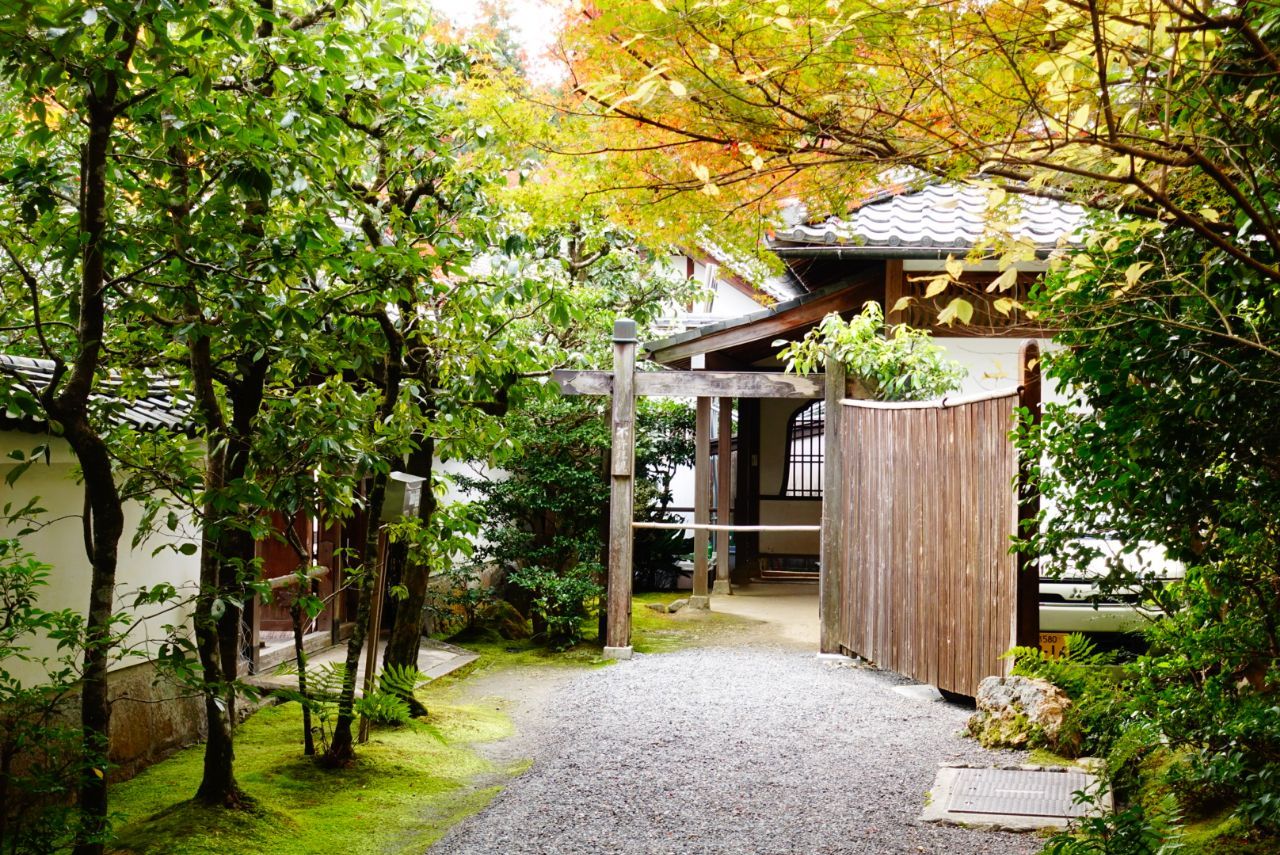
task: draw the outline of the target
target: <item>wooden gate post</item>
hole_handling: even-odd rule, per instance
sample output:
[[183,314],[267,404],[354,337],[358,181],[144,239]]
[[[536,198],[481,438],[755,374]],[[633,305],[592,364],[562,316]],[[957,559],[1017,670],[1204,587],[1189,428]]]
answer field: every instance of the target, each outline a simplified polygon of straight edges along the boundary
[[[1024,549],[1017,553],[1017,591],[1015,643],[1021,646],[1039,648],[1039,571],[1035,556]],[[1019,406],[1029,410],[1035,423],[1040,423],[1042,394],[1039,345],[1033,340],[1026,340],[1021,346],[1019,358],[1020,368]],[[1029,527],[1039,512],[1039,492],[1031,477],[1031,460],[1019,460],[1018,485],[1018,538],[1027,537]]]
[[[698,397],[696,405],[695,430],[695,524],[706,525],[710,523],[710,488],[711,484],[710,457],[710,409],[711,399],[707,397]],[[709,607],[708,584],[708,558],[709,532],[704,528],[695,529],[694,540],[694,571],[688,607],[692,609],[705,609]]]
[[633,570],[634,468],[635,424],[635,359],[638,339],[635,320],[625,319],[615,320],[612,407],[611,484],[608,569],[607,616],[607,638],[603,653],[606,658],[631,659],[631,603]]
[[[727,525],[731,523],[732,492],[733,488],[731,481],[732,461],[732,423],[733,397],[720,397],[719,404],[718,447],[716,484],[717,496],[716,512],[717,525]],[[729,546],[730,534],[728,530],[717,530],[716,535],[716,578],[712,593],[724,595],[731,594],[729,559]]]
[[847,394],[846,370],[843,364],[828,356],[825,372],[824,428],[823,466],[824,470],[821,521],[819,593],[820,605],[820,653],[840,653],[840,633],[843,565],[845,549],[841,522],[846,499],[843,450],[840,437],[840,427],[844,416],[841,401]]

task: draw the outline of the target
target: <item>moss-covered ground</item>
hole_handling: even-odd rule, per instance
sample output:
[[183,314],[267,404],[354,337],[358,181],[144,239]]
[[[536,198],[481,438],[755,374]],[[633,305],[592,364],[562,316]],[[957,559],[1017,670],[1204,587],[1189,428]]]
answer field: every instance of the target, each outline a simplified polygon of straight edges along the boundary
[[289,703],[261,710],[246,721],[237,733],[237,778],[255,804],[247,811],[204,808],[187,800],[199,779],[203,752],[199,746],[188,749],[112,789],[112,808],[119,818],[113,852],[140,855],[226,853],[288,855],[323,852],[378,853],[422,852],[452,824],[483,807],[499,788],[473,786],[478,777],[502,776],[471,747],[476,742],[500,738],[510,733],[510,722],[492,709],[432,705],[431,718],[398,727],[375,728],[368,743],[359,747],[357,763],[344,770],[325,770],[302,755],[300,708]]
[[[632,614],[632,641],[635,652],[648,654],[666,652],[711,641],[750,623],[742,618],[712,611],[693,611],[683,609],[675,613],[661,613],[647,607],[651,603],[669,603],[685,595],[674,593],[647,593],[634,596]],[[584,623],[584,642],[566,650],[554,651],[531,639],[505,640],[493,635],[464,638],[449,638],[451,642],[481,654],[473,669],[481,671],[497,668],[529,666],[576,667],[600,667],[613,661],[603,658],[597,635],[597,624],[594,616]]]
[[[238,781],[253,802],[243,811],[205,808],[190,801],[201,775],[202,746],[192,747],[111,789],[116,836],[108,850],[119,855],[313,855],[318,852],[345,855],[422,853],[454,823],[483,808],[499,790],[503,781],[527,768],[527,761],[497,769],[476,750],[476,744],[509,736],[512,723],[496,709],[459,702],[458,684],[477,671],[535,666],[598,667],[607,664],[595,640],[594,619],[587,628],[588,639],[570,650],[554,652],[529,640],[478,639],[462,643],[481,655],[474,664],[427,687],[419,695],[431,712],[429,718],[399,727],[375,728],[368,744],[359,747],[357,763],[344,770],[324,770],[302,754],[301,712],[294,702],[264,709],[250,717],[237,732],[236,759]],[[745,624],[741,619],[712,612],[658,613],[644,604],[676,600],[676,594],[638,595],[633,612],[633,644],[639,653],[657,653],[706,642]]]

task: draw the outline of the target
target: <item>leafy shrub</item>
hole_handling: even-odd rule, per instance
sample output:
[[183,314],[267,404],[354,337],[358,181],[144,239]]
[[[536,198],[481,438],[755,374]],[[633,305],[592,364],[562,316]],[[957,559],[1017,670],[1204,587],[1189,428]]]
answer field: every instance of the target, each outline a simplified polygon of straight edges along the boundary
[[538,566],[526,566],[513,571],[509,578],[512,583],[530,592],[532,609],[536,618],[535,625],[542,623],[546,642],[555,649],[566,649],[582,640],[584,623],[590,615],[589,605],[604,592],[596,580],[603,568],[595,562],[582,562],[557,572]]
[[[78,813],[71,803],[76,784],[89,769],[102,776],[106,769],[105,746],[86,754],[81,730],[70,722],[75,721],[69,698],[79,678],[79,655],[82,648],[83,619],[72,611],[48,611],[38,607],[38,591],[47,584],[50,568],[25,551],[17,540],[0,540],[0,850],[9,855],[29,855],[57,851],[69,843],[78,823]],[[33,655],[31,644],[50,639],[58,644],[58,655],[52,658]],[[16,668],[40,673],[35,681],[22,679]]]
[[810,374],[832,358],[845,365],[849,380],[858,382],[872,398],[890,401],[923,400],[940,396],[958,389],[967,370],[959,363],[946,359],[944,350],[933,342],[929,332],[900,323],[887,330],[882,309],[876,302],[867,302],[860,313],[845,321],[836,313],[829,314],[801,340],[788,345],[778,354],[790,370]]
[[[581,641],[584,625],[602,593],[604,532],[609,490],[606,468],[611,435],[603,403],[589,398],[556,398],[528,403],[508,416],[507,428],[515,448],[499,477],[458,479],[463,486],[479,496],[480,515],[486,520],[487,542],[478,557],[505,570],[506,598],[531,617],[537,637],[559,649]],[[640,408],[636,495],[639,518],[668,518],[663,510],[670,501],[670,481],[676,467],[692,459],[692,417],[688,406],[667,404]],[[661,536],[636,538],[635,563],[637,588],[674,587],[684,541],[664,532]],[[461,609],[472,625],[484,599],[470,583],[456,585],[445,601]]]

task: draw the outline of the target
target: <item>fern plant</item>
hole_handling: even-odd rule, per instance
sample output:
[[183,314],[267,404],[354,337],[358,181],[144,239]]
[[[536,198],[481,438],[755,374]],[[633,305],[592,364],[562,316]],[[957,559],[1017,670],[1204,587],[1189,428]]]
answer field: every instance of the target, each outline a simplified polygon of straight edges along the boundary
[[399,696],[381,691],[376,691],[355,699],[354,709],[359,715],[373,723],[387,725],[405,725],[411,718],[410,706]]
[[1061,689],[1073,702],[1065,712],[1062,726],[1050,746],[1059,753],[1072,756],[1104,753],[1122,730],[1123,718],[1120,682],[1123,674],[1117,666],[1118,658],[1116,652],[1099,650],[1085,635],[1074,633],[1068,636],[1061,657],[1050,657],[1038,648],[1015,646],[1005,655],[1014,659],[1013,674],[1046,680]]

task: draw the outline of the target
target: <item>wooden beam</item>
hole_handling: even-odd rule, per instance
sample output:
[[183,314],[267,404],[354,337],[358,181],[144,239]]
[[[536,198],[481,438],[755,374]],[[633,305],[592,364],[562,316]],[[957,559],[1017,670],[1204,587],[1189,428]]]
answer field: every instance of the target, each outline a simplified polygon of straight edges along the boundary
[[731,482],[732,462],[732,426],[733,398],[721,397],[719,403],[718,446],[716,485],[717,483],[717,523],[723,526],[716,533],[716,579],[712,593],[725,595],[731,594],[729,560],[729,549],[730,531],[724,525],[730,522],[733,486]]
[[631,655],[631,595],[633,569],[634,467],[636,398],[634,384],[637,341],[635,321],[620,318],[614,325],[614,369],[613,373],[610,519],[607,598],[607,635],[604,653],[606,658],[629,659]]
[[552,380],[560,386],[561,395],[613,395],[613,372],[599,371],[557,370],[552,371]]
[[[823,375],[801,375],[776,372],[682,371],[638,372],[635,376],[635,395],[643,396],[817,399],[823,396]],[[552,376],[564,395],[610,395],[613,390],[612,373],[601,371],[555,370]]]
[[793,331],[816,323],[831,312],[845,312],[857,310],[866,297],[856,284],[841,288],[783,311],[748,316],[754,319],[717,332],[705,334],[658,349],[652,350],[649,355],[653,360],[663,364],[679,361],[697,354],[707,353],[779,337]]
[[[1015,641],[1016,645],[1039,648],[1039,570],[1034,556],[1025,549],[1017,552],[1017,591]],[[1042,390],[1039,345],[1033,340],[1027,340],[1021,346],[1019,360],[1020,367],[1019,406],[1028,410],[1035,424],[1040,422]],[[1018,487],[1018,524],[1017,533],[1020,538],[1027,537],[1039,512],[1039,493],[1033,480],[1033,467],[1031,461],[1022,458],[1019,462]]]
[[839,653],[841,613],[843,594],[841,581],[843,576],[842,564],[845,556],[841,521],[846,500],[843,450],[840,439],[840,427],[844,414],[841,402],[845,397],[847,389],[845,367],[834,359],[828,359],[826,374],[824,433],[824,470],[821,520],[819,593],[820,605],[820,651],[824,653]]
[[695,529],[694,546],[694,570],[689,608],[707,608],[709,604],[708,587],[708,558],[707,554],[709,542],[707,531],[704,527],[710,524],[710,490],[711,486],[710,451],[710,397],[699,397],[696,404],[695,423],[695,523],[701,528]]

